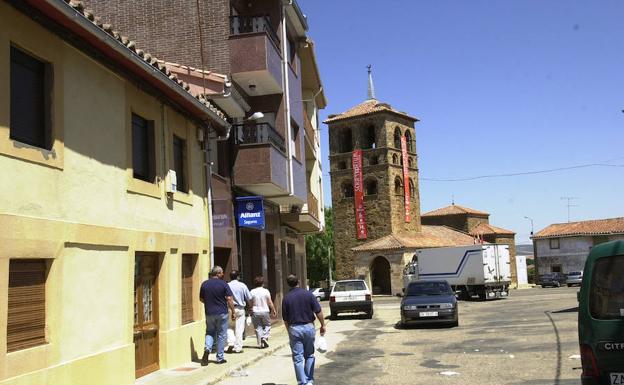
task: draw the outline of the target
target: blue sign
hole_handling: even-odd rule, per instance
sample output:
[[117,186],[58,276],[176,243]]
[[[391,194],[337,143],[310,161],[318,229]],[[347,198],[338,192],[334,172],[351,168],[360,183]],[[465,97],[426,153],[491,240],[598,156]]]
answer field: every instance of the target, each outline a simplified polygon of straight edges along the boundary
[[236,213],[239,227],[245,227],[263,230],[265,226],[263,202],[263,196],[250,196],[248,197],[237,197],[236,202],[237,206]]

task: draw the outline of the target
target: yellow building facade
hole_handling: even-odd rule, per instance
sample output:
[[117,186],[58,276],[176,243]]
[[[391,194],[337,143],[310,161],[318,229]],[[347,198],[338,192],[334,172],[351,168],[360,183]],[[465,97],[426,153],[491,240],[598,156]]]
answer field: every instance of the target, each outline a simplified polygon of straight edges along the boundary
[[[115,49],[113,36],[102,29],[77,28],[89,21],[80,19],[70,41],[60,30],[50,30],[44,21],[35,22],[26,11],[47,12],[39,4],[58,10],[55,20],[71,20],[73,10],[63,1],[41,0],[21,9],[0,1],[0,169],[3,177],[0,183],[0,359],[0,385],[45,384],[133,384],[136,377],[160,368],[174,368],[202,353],[205,327],[203,308],[198,298],[199,287],[210,267],[210,238],[206,178],[200,132],[209,125],[226,127],[225,119],[206,122],[198,113],[202,106],[185,109],[183,103],[172,103],[158,90],[168,88],[179,95],[180,84],[163,75],[147,87],[136,73],[122,71],[123,60],[136,60],[136,52],[127,48],[128,58],[101,51],[96,55],[75,43],[90,35]],[[14,128],[17,81],[15,55],[23,55],[45,65],[49,149],[15,140]],[[135,177],[134,117],[148,124],[154,181],[146,181]],[[169,170],[184,169],[184,186],[173,193],[167,191]],[[32,324],[31,312],[44,316],[44,324]],[[40,278],[28,269],[42,267]],[[154,77],[145,62],[145,78]],[[205,106],[205,115],[214,114]]]

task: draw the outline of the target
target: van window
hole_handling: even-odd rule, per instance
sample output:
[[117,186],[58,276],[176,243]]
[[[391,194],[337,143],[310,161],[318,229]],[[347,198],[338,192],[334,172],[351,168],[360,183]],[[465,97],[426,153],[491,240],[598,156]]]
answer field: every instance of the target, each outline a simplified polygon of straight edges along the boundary
[[592,278],[589,299],[590,312],[593,318],[600,319],[609,319],[624,318],[624,255],[601,258],[596,261]]
[[335,284],[334,291],[336,292],[353,291],[362,290],[366,290],[366,287],[363,281],[350,281],[346,282],[338,282]]

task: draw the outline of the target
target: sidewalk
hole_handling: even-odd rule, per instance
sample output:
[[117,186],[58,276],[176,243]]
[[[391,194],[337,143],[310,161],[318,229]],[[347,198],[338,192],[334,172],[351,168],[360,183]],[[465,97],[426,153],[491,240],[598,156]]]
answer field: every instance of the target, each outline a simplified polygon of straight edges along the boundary
[[214,363],[215,351],[210,357],[210,362],[208,366],[202,367],[199,362],[191,362],[181,367],[170,369],[163,369],[147,375],[136,380],[134,385],[210,385],[215,384],[220,381],[229,376],[230,372],[244,368],[288,345],[288,335],[282,322],[272,326],[271,333],[271,337],[269,341],[270,347],[265,349],[260,349],[256,347],[256,340],[255,335],[248,335],[244,342],[243,353],[234,353],[225,355],[227,362],[226,364],[218,365]]

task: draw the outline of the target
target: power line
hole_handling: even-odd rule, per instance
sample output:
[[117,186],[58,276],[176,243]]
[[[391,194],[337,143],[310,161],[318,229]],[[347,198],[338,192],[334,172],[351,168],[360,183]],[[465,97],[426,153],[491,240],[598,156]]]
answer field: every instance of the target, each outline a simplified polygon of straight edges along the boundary
[[470,177],[454,178],[428,178],[424,177],[419,179],[424,181],[447,182],[452,182],[467,181],[491,178],[508,177],[540,174],[557,172],[562,171],[586,168],[595,167],[612,167],[623,168],[624,164],[609,164],[607,163],[615,160],[624,159],[623,157],[608,160],[598,163],[592,163],[572,166],[530,171],[513,173],[490,174]]

